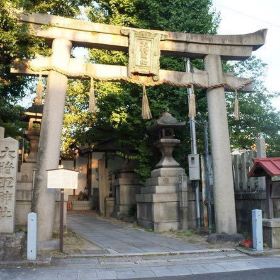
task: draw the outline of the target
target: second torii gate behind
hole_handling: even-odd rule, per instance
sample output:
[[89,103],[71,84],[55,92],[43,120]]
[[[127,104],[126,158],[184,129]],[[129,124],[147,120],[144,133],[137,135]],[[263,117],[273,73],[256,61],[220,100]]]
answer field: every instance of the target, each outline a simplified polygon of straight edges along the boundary
[[[38,156],[39,166],[36,182],[38,191],[35,196],[37,200],[36,205],[39,221],[39,241],[51,239],[53,228],[55,193],[46,189],[46,170],[57,168],[60,154],[60,141],[63,119],[65,97],[67,86],[67,76],[81,78],[86,76],[101,80],[126,80],[131,82],[149,85],[155,85],[164,83],[188,87],[192,85],[207,89],[207,95],[214,174],[214,196],[217,233],[224,232],[230,234],[236,233],[236,220],[229,137],[224,89],[239,89],[246,88],[251,80],[239,78],[223,73],[221,60],[243,60],[249,57],[252,52],[264,44],[267,30],[261,30],[255,33],[243,35],[205,35],[137,29],[93,23],[50,15],[36,14],[21,14],[18,19],[24,23],[28,23],[31,31],[36,36],[44,38],[52,43],[52,56],[19,63],[12,69],[12,73],[29,74],[39,74],[48,75],[47,92],[44,108]],[[79,46],[115,50],[129,50],[129,67],[92,64],[87,64],[70,58],[71,46]],[[192,73],[187,73],[163,70],[159,70],[159,59],[161,53],[165,55],[172,55],[196,58],[204,58],[205,64],[205,71],[196,71]]]

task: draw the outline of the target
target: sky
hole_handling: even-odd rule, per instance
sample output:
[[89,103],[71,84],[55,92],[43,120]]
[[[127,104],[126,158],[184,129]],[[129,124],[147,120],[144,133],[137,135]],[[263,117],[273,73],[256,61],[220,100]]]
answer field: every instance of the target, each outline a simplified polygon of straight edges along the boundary
[[[251,33],[264,28],[268,29],[268,31],[265,45],[252,53],[267,64],[265,80],[265,85],[270,92],[277,91],[275,92],[280,92],[280,0],[213,0],[213,5],[216,11],[220,12],[220,19],[221,19],[218,31],[218,34],[240,34]],[[275,107],[280,110],[280,96],[272,101]]]

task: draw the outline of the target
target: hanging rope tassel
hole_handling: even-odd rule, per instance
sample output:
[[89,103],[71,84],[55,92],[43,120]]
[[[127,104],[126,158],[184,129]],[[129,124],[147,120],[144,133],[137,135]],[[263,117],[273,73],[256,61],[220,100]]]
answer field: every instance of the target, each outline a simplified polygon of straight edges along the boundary
[[189,112],[188,116],[190,117],[188,118],[195,118],[196,114],[196,101],[194,92],[193,87],[192,85],[192,90],[188,97]]
[[151,119],[152,117],[151,111],[150,110],[149,103],[146,91],[146,89],[145,85],[143,85],[143,89],[142,104],[142,118],[146,120]]
[[234,109],[234,118],[235,120],[239,120],[240,118],[240,110],[239,105],[238,94],[237,90],[235,90],[235,94]]
[[37,105],[41,105],[42,103],[42,99],[43,95],[44,87],[42,79],[42,74],[39,74],[38,83],[37,82],[36,92],[36,96],[34,100],[34,103]]
[[91,82],[89,94],[89,112],[94,113],[96,113],[97,109],[95,94],[94,86],[94,82],[93,78],[91,78]]

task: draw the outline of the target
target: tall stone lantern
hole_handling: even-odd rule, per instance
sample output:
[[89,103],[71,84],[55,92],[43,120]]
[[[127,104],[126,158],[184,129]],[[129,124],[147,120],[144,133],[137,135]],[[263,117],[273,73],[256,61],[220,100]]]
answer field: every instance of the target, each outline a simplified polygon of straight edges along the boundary
[[28,156],[22,164],[20,170],[18,174],[17,182],[17,186],[16,219],[16,225],[27,225],[27,216],[31,211],[31,207],[33,194],[35,173],[38,168],[37,159],[38,146],[39,142],[42,116],[43,108],[42,100],[37,96],[34,100],[31,107],[28,108],[24,114],[23,121],[27,122],[28,126],[25,132],[25,137],[29,140],[30,146],[30,151]]
[[24,119],[28,123],[28,127],[25,133],[26,138],[29,140],[30,146],[30,152],[27,158],[26,157],[26,162],[36,162],[37,158],[38,145],[39,141],[41,124],[43,109],[43,107],[42,100],[38,100],[38,98],[35,98],[33,102],[31,107],[28,108],[24,114],[25,115]]
[[169,113],[165,112],[155,123],[153,129],[158,133],[159,139],[156,143],[155,146],[160,149],[162,156],[161,160],[157,164],[151,173],[151,177],[147,179],[145,186],[141,188],[141,192],[136,196],[137,202],[137,220],[139,225],[152,229],[155,231],[159,232],[171,230],[177,230],[181,228],[185,229],[187,226],[187,219],[186,215],[187,207],[187,178],[184,169],[180,167],[179,163],[173,158],[173,150],[181,141],[175,138],[175,128],[185,127],[185,122],[179,122]]
[[176,146],[180,144],[180,140],[176,139],[175,138],[175,128],[185,127],[185,122],[178,122],[170,113],[166,112],[162,114],[162,115],[158,120],[157,119],[153,128],[157,131],[158,131],[159,139],[160,140],[156,143],[156,147],[161,151],[162,157],[161,159],[156,166],[156,168],[166,168],[179,167],[179,163],[173,158],[173,151],[175,147]]

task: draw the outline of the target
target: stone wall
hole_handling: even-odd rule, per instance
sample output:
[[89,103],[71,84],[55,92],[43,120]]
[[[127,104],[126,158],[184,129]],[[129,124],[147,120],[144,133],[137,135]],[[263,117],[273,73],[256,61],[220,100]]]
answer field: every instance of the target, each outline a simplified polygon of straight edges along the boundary
[[26,237],[24,232],[16,232],[18,233],[10,234],[0,234],[0,261],[4,261],[17,260],[22,259],[26,249]]

